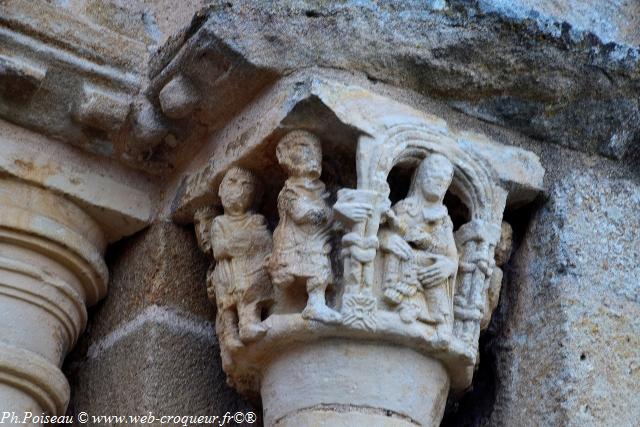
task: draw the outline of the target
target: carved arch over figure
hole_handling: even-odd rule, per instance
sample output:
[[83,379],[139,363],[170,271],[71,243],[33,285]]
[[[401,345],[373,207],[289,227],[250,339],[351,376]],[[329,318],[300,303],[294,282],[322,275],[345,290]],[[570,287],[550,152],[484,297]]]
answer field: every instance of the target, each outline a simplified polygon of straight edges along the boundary
[[[363,239],[374,239],[379,229],[383,211],[388,208],[389,187],[387,181],[388,176],[394,166],[403,162],[418,162],[431,153],[439,153],[448,158],[454,167],[454,176],[449,190],[467,206],[470,213],[470,221],[463,226],[457,235],[460,236],[460,267],[454,300],[456,316],[455,333],[462,343],[474,341],[480,331],[475,325],[483,315],[484,304],[479,304],[492,273],[493,263],[493,251],[500,237],[499,230],[506,199],[506,192],[498,186],[496,175],[486,160],[460,147],[456,139],[446,127],[430,127],[415,121],[390,125],[386,131],[375,136],[363,135],[359,138],[356,156],[357,182],[358,189],[350,194],[363,190],[377,194],[378,209],[365,224],[356,224],[353,231]],[[343,305],[346,321],[356,326],[375,330],[375,313],[374,298],[371,292],[373,285],[373,265],[353,259],[345,259],[345,294]]]
[[[376,138],[376,144],[390,147],[388,153],[381,149],[383,155],[391,154],[392,163],[389,169],[386,164],[384,169],[387,175],[395,165],[405,160],[412,159],[418,161],[422,159],[429,153],[440,153],[447,157],[453,164],[455,170],[451,190],[468,208],[472,219],[491,220],[496,215],[489,201],[495,197],[494,190],[496,179],[491,167],[486,160],[460,148],[455,138],[447,132],[435,132],[427,127],[412,123],[394,125],[384,134]],[[371,145],[362,146],[362,150],[371,150]]]
[[500,228],[506,200],[506,192],[498,186],[498,178],[487,160],[470,151],[462,149],[455,138],[443,132],[436,135],[430,130],[418,125],[397,125],[389,129],[385,136],[387,145],[403,147],[394,162],[411,157],[424,156],[424,151],[444,154],[454,164],[454,176],[449,190],[469,209],[470,219],[456,234],[458,238],[460,264],[454,299],[456,310],[456,325],[455,334],[462,342],[473,343],[477,340],[479,333],[478,321],[483,315],[484,304],[480,303],[495,265],[493,252],[500,236]]

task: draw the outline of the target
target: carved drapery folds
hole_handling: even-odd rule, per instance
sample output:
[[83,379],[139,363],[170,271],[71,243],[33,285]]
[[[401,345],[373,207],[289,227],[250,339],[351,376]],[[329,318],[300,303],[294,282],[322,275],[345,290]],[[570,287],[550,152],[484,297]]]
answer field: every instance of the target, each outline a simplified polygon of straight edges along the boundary
[[[510,190],[520,204],[534,198],[542,171],[534,155],[509,147],[499,160],[500,147],[481,138],[451,131],[442,120],[357,88],[331,82],[315,82],[315,96],[342,124],[358,131],[351,148],[353,156],[322,149],[333,146],[311,117],[288,119],[251,153],[275,159],[282,180],[256,179],[249,160],[226,170],[218,190],[223,210],[216,217],[212,206],[202,206],[194,216],[201,247],[215,259],[208,281],[218,308],[217,329],[229,382],[243,392],[262,394],[266,425],[322,425],[326,423],[381,422],[383,413],[398,425],[438,425],[449,388],[461,392],[470,385],[477,358],[478,337],[497,301],[502,276],[500,270],[510,249],[510,226],[502,221]],[[356,188],[346,188],[337,176],[335,164],[352,172]],[[464,213],[454,221],[444,200],[450,193]],[[408,176],[401,188],[392,188],[390,174],[400,167]],[[278,198],[255,203],[260,181],[267,187],[266,198]],[[416,396],[399,398],[409,386]],[[332,166],[332,173],[322,173],[324,164]],[[268,205],[267,217],[258,211]],[[404,194],[392,202],[390,194]],[[384,396],[377,396],[382,387],[388,391]],[[288,125],[305,122],[306,126]]]

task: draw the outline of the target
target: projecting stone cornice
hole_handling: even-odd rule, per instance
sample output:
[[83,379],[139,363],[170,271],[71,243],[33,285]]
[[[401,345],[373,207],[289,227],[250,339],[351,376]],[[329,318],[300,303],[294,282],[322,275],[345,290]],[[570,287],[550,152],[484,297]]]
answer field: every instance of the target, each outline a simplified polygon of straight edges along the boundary
[[200,140],[220,128],[248,103],[264,86],[275,80],[276,74],[265,71],[260,72],[223,42],[215,42],[211,33],[202,27],[202,14],[182,33],[176,35],[161,49],[74,15],[71,11],[42,2],[10,0],[0,4],[0,117],[19,125],[154,175],[168,175],[189,161]]
[[396,99],[383,96],[356,84],[346,83],[355,79],[347,74],[313,70],[296,73],[281,80],[252,103],[219,132],[215,133],[186,170],[170,208],[173,219],[178,222],[189,223],[197,209],[205,205],[218,204],[219,200],[211,188],[217,188],[226,170],[233,164],[256,163],[261,170],[272,171],[275,166],[272,156],[263,156],[262,147],[270,145],[289,129],[299,126],[311,128],[334,139],[331,145],[354,148],[358,135],[379,133],[386,125],[385,120],[368,116],[378,109],[389,112],[391,116],[403,114],[417,122],[426,121],[437,127],[462,149],[474,151],[481,157],[496,159],[493,165],[498,181],[509,190],[508,205],[512,207],[529,202],[543,189],[543,173],[537,156],[519,148],[497,144],[481,134],[466,131],[450,130],[444,120],[397,101],[398,92],[393,95]]
[[111,157],[121,157],[125,149],[116,142],[126,122],[132,102],[143,84],[148,52],[144,44],[78,17],[61,8],[46,2],[35,2],[23,0],[8,0],[0,4],[0,116],[18,124],[99,154]]
[[155,204],[157,200],[158,186],[147,176],[140,172],[128,168],[112,160],[99,157],[12,124],[0,120],[0,174],[12,177],[23,182],[48,190],[53,194],[62,195],[79,206],[99,224],[107,242],[113,242],[140,230],[150,223],[155,212]]

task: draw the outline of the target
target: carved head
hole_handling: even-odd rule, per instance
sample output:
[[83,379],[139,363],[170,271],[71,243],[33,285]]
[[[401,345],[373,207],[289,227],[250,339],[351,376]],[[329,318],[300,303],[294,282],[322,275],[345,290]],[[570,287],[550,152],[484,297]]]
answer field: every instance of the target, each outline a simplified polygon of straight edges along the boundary
[[246,212],[250,208],[253,203],[258,191],[258,183],[257,179],[253,173],[245,169],[238,167],[232,167],[225,175],[219,187],[219,194],[225,213],[238,214]]
[[411,188],[411,194],[416,195],[420,194],[426,200],[432,202],[442,201],[453,179],[454,169],[452,163],[444,155],[438,154],[429,154],[419,165],[414,176]]
[[282,138],[278,144],[276,150],[276,154],[279,164],[282,165],[290,176],[306,176],[312,178],[319,178],[321,174],[322,153],[321,144],[319,138],[310,132],[302,130],[296,130],[289,133]]
[[504,220],[501,225],[501,236],[495,250],[495,258],[496,264],[500,267],[507,263],[509,259],[511,252],[513,240],[513,231],[511,225]]

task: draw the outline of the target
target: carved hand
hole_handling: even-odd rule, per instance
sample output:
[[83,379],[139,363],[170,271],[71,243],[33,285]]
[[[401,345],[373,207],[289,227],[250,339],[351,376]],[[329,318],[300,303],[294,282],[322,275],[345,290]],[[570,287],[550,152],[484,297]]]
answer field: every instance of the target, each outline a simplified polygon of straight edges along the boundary
[[361,222],[367,219],[371,215],[373,208],[370,204],[362,202],[344,202],[338,203],[333,208],[337,210],[344,216],[355,222]]
[[379,243],[377,237],[373,236],[372,237],[364,238],[357,233],[353,232],[344,236],[342,241],[345,248],[349,248],[351,254],[359,263],[367,263],[374,260]]
[[411,247],[403,238],[396,234],[391,234],[386,240],[385,245],[385,249],[391,252],[403,260],[408,260],[413,258],[413,251]]
[[382,222],[386,222],[388,224],[392,227],[394,227],[398,228],[400,225],[400,221],[397,215],[393,210],[394,209],[388,208],[382,215],[382,219],[381,217]]
[[215,242],[215,251],[219,259],[229,258],[244,254],[248,248],[251,244],[251,240],[243,241],[237,237],[235,238],[229,238],[223,239],[221,238]]
[[445,256],[439,255],[432,255],[431,257],[436,261],[428,267],[425,267],[418,270],[418,278],[423,287],[427,288],[437,284],[456,273],[457,263]]

